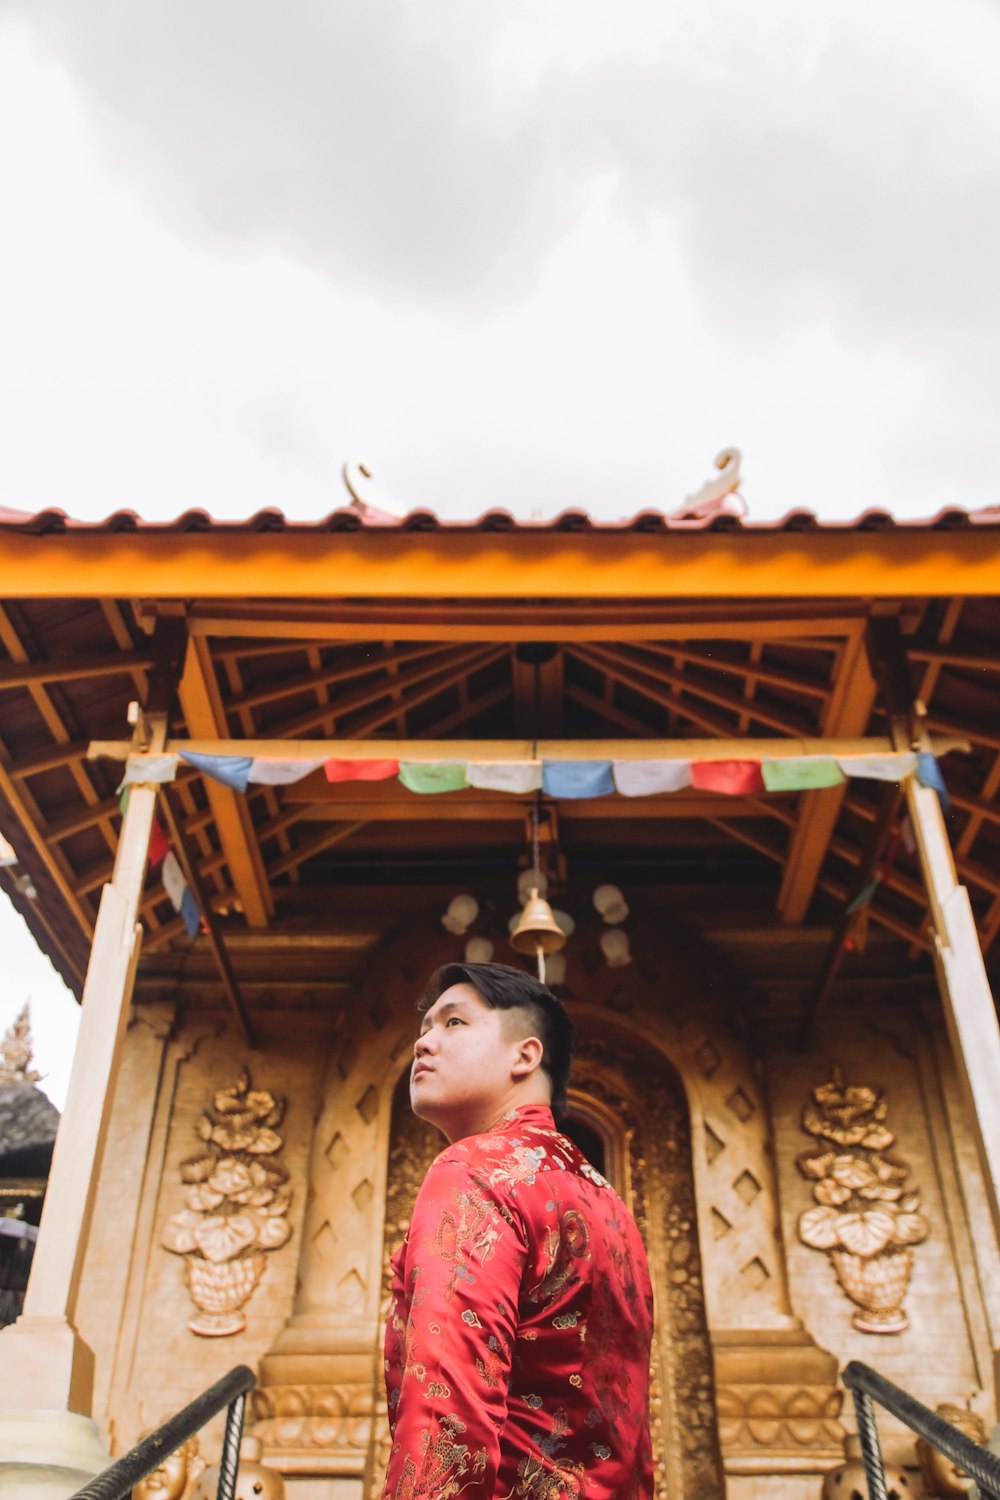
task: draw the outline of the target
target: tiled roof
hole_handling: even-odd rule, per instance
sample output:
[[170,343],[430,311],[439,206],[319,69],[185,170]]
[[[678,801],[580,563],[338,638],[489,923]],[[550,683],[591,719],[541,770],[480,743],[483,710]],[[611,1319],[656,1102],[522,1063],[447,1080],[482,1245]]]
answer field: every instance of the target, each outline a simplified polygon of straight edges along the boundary
[[593,517],[585,508],[571,507],[544,519],[523,519],[504,508],[492,508],[471,519],[459,520],[441,517],[428,507],[416,508],[399,517],[367,506],[347,503],[316,519],[295,519],[275,507],[266,507],[243,519],[218,518],[203,508],[188,509],[169,521],[142,518],[135,510],[120,509],[99,520],[77,519],[58,507],[48,507],[33,513],[0,507],[0,528],[42,535],[69,531],[111,534],[141,530],[148,533],[244,532],[325,532],[391,529],[409,532],[624,532],[647,533],[722,531],[753,534],[791,532],[876,532],[924,530],[952,531],[973,528],[1000,529],[1000,505],[970,510],[953,504],[926,518],[897,518],[887,508],[870,507],[851,519],[821,519],[814,511],[797,506],[778,518],[757,521],[744,517],[723,504],[707,513],[684,509],[669,511],[648,507],[616,520]]

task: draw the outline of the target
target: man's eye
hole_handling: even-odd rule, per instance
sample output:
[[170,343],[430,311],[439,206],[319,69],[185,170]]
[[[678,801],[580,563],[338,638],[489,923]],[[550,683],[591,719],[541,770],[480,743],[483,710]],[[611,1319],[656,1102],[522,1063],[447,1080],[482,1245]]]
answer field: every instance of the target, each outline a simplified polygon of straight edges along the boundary
[[452,1016],[445,1023],[446,1027],[449,1027],[453,1025],[461,1025],[465,1023],[458,1016]]

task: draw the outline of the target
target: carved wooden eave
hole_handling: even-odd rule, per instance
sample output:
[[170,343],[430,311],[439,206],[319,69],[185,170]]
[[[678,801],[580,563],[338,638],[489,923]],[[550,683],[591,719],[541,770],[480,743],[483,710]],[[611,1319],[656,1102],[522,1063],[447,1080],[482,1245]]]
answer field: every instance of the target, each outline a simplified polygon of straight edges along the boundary
[[[101,886],[109,876],[119,829],[117,766],[85,758],[89,741],[123,737],[129,701],[171,700],[170,734],[211,739],[481,739],[538,734],[581,739],[849,737],[887,734],[863,644],[873,612],[899,620],[931,734],[968,737],[972,753],[947,761],[953,843],[988,955],[1000,928],[1000,878],[996,874],[1000,740],[992,721],[999,658],[1000,524],[954,511],[925,526],[896,526],[876,512],[855,524],[820,526],[803,512],[772,526],[751,526],[730,515],[670,521],[646,512],[624,526],[599,527],[575,512],[543,525],[519,525],[498,511],[469,526],[445,526],[420,511],[393,525],[363,526],[356,512],[297,527],[272,512],[238,525],[193,515],[160,527],[120,516],[91,527],[44,516],[0,524],[6,598],[0,618],[0,825],[39,892],[34,902],[15,890],[16,870],[0,879],[70,984],[80,992]],[[331,786],[318,774],[292,788],[258,788],[243,800],[183,770],[172,793],[178,823],[224,942],[244,970],[251,933],[292,946],[332,926],[346,979],[355,978],[376,935],[373,911],[424,911],[470,885],[505,902],[525,848],[525,799],[469,792],[421,799],[396,786]],[[782,973],[790,928],[800,955],[820,951],[868,855],[880,815],[877,788],[856,782],[837,789],[760,798],[688,793],[633,804],[618,797],[551,807],[551,827],[572,888],[585,895],[599,879],[615,879],[718,936],[764,994],[801,1006],[809,962]],[[913,856],[898,846],[871,908],[872,940],[843,976],[844,985],[895,971],[898,981],[927,969],[926,897]],[[143,898],[144,974],[166,973],[191,944],[155,877]],[[518,647],[536,641],[555,647],[538,669],[542,719],[536,708],[536,670]],[[880,850],[896,844],[897,815]]]

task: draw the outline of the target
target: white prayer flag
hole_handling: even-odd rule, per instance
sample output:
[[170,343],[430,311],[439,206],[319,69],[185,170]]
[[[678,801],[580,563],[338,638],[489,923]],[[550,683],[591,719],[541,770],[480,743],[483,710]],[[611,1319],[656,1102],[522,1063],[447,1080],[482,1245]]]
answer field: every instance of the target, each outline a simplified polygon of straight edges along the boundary
[[176,754],[146,753],[133,752],[127,756],[122,786],[134,784],[161,784],[173,782],[176,777],[178,758]]
[[254,757],[248,775],[248,783],[255,784],[277,786],[293,784],[303,779],[323,765],[325,757],[313,759],[284,759],[264,757]]
[[179,912],[181,909],[187,884],[177,858],[173,851],[169,851],[164,858],[161,869],[164,888],[175,910]]
[[645,761],[615,761],[613,769],[616,788],[620,794],[632,797],[674,792],[691,786],[691,762],[686,760]]
[[466,768],[467,784],[471,787],[520,794],[533,792],[541,786],[542,776],[542,765],[540,761],[480,764],[468,764]]
[[917,757],[913,751],[887,753],[883,755],[866,755],[838,757],[837,764],[846,776],[893,782],[899,782],[916,769]]

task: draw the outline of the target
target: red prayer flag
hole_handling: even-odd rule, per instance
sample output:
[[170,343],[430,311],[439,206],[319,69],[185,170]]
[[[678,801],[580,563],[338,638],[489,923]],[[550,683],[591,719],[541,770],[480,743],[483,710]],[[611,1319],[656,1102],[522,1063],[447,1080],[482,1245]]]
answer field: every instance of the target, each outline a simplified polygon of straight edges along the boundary
[[330,782],[353,781],[382,781],[398,775],[399,769],[399,760],[357,760],[332,758],[323,763],[326,779]]
[[693,762],[691,766],[691,784],[694,788],[732,795],[742,795],[764,791],[765,787],[760,761],[747,760]]
[[158,819],[154,818],[151,830],[148,849],[148,859],[150,866],[154,868],[160,864],[170,849],[169,837]]

